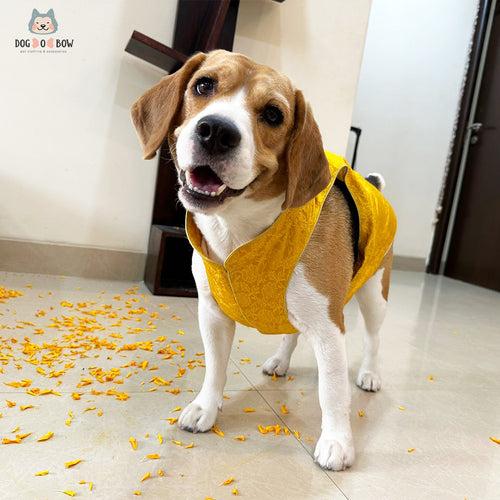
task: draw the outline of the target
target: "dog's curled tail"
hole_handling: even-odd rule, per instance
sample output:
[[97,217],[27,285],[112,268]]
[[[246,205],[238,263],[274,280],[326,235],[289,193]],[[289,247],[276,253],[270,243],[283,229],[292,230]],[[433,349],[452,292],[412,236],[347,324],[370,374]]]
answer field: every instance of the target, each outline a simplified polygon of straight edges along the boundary
[[374,186],[380,191],[384,190],[384,189],[386,185],[385,181],[382,175],[378,173],[369,173],[365,178],[366,180]]

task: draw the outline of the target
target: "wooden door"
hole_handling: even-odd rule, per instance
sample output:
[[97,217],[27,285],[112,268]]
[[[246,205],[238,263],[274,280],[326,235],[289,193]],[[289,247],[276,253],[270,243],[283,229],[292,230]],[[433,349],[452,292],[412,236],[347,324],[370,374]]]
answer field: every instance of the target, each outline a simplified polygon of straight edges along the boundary
[[444,274],[450,277],[500,291],[500,4],[497,4],[485,64],[468,155],[449,248]]

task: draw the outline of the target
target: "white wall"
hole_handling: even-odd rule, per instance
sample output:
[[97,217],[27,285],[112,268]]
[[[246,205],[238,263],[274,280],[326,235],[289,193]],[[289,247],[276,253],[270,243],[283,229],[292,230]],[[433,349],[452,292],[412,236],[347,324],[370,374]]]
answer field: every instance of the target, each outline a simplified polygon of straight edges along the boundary
[[61,29],[55,36],[75,38],[74,48],[67,54],[21,54],[13,46],[15,37],[32,37],[26,30],[35,3],[25,0],[4,1],[2,7],[3,28],[0,32],[0,58],[2,65],[1,92],[3,104],[0,134],[2,145],[0,164],[0,238],[55,242],[138,251],[145,251],[150,221],[157,163],[142,161],[135,133],[129,119],[129,108],[134,99],[162,76],[162,72],[122,52],[134,28],[163,40],[172,40],[176,0],[118,0],[114,1],[56,0],[37,2],[36,6],[39,11],[53,7]]
[[398,215],[399,225],[395,249],[396,254],[427,258],[433,235],[433,221],[458,105],[459,97],[476,10],[477,0],[374,0],[372,7],[352,124],[363,129],[357,164],[361,173],[382,172],[387,182],[386,194],[393,204]]
[[[168,44],[172,41],[176,0],[71,0],[35,1],[37,10],[53,8],[60,24],[59,37],[75,38],[75,47],[67,54],[22,54],[13,46],[15,37],[29,37],[27,26],[34,5],[31,0],[4,0],[2,4],[2,27],[0,34],[2,117],[0,121],[1,152],[0,159],[0,238],[63,243],[144,252],[147,245],[157,161],[142,162],[140,148],[129,118],[129,107],[134,100],[162,76],[161,71],[123,52],[133,28]],[[241,0],[236,49],[288,72],[311,100],[323,130],[326,145],[341,152],[345,146],[368,15],[370,0],[288,0],[282,6],[267,0]]]

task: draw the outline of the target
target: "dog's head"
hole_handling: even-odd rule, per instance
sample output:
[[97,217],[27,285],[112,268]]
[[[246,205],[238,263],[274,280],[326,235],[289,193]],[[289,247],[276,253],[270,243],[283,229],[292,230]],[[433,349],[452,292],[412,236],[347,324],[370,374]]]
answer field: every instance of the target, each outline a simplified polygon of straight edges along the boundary
[[330,175],[318,127],[300,90],[294,88],[287,77],[268,67],[255,63],[243,55],[218,50],[207,54],[199,53],[190,58],[179,71],[164,78],[137,101],[132,108],[133,121],[143,146],[145,159],[153,158],[163,142],[167,138],[178,172],[180,185],[179,198],[187,210],[195,212],[212,213],[222,210],[241,199],[262,199],[282,196],[284,208],[300,206],[318,194],[329,183]]

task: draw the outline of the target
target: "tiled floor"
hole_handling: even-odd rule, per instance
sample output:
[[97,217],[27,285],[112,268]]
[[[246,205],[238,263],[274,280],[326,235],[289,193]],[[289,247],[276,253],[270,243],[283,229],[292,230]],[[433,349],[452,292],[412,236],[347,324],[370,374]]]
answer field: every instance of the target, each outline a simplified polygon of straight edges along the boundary
[[[23,296],[6,300],[0,307],[0,439],[19,439],[21,443],[0,445],[0,499],[65,499],[64,491],[73,491],[77,498],[230,499],[235,486],[243,499],[492,499],[500,498],[500,446],[488,438],[500,436],[500,294],[445,279],[396,271],[391,292],[389,313],[382,334],[381,352],[383,387],[379,394],[367,394],[353,386],[352,420],[357,454],[354,468],[342,473],[325,472],[312,462],[311,454],[319,431],[320,416],[316,391],[316,369],[310,347],[300,340],[287,378],[272,379],[261,374],[259,365],[272,353],[279,340],[239,327],[230,363],[225,405],[217,423],[225,437],[213,433],[190,435],[169,424],[166,418],[175,418],[200,387],[203,375],[202,346],[197,329],[196,300],[151,296],[142,285],[130,295],[125,294],[131,283],[0,273],[0,286],[22,291]],[[360,362],[362,321],[353,302],[346,309],[351,381]],[[287,426],[300,432],[300,441],[294,436],[259,434],[258,424]],[[52,389],[61,395],[29,395],[37,389]],[[3,385],[26,380],[27,388]],[[36,441],[49,431],[55,434],[45,442]],[[66,461],[83,460],[72,468],[65,468]],[[284,416],[279,409],[284,402],[290,411]],[[128,438],[135,437],[138,449],[133,450]],[[96,368],[107,370],[108,382]],[[255,407],[254,413],[242,412],[245,407]],[[130,397],[124,401],[117,399],[123,392]],[[245,435],[246,441],[234,440],[236,435]],[[159,454],[159,459],[145,458],[149,454]],[[118,395],[104,393],[114,387]],[[233,476],[233,484],[220,485]],[[72,397],[75,392],[82,393],[78,401]],[[34,476],[45,469],[48,475]],[[118,350],[125,345],[134,350]],[[152,476],[140,482],[147,472]]]

